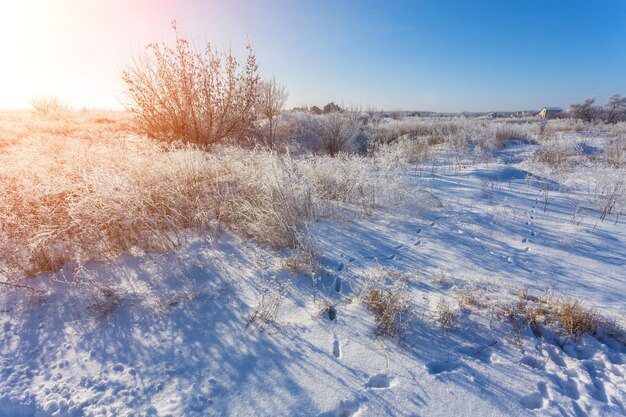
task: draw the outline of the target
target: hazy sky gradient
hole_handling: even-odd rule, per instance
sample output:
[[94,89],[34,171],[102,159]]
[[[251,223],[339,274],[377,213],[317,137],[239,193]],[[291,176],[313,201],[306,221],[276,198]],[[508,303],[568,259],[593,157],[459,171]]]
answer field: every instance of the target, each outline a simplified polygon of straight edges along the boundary
[[257,53],[263,76],[273,75],[290,89],[289,106],[323,104],[332,101],[389,109],[452,111],[475,111],[537,109],[544,105],[564,106],[593,95],[603,102],[611,92],[626,93],[626,0],[591,1],[406,1],[278,0],[274,1],[228,0],[18,0],[0,3],[0,37],[2,57],[0,68],[0,108],[27,107],[30,97],[56,95],[73,107],[119,108],[123,90],[119,74],[132,52],[152,41],[171,40],[170,20],[177,19],[180,29],[199,43],[209,40],[220,47],[232,46],[234,52],[243,51],[243,43],[250,41]]

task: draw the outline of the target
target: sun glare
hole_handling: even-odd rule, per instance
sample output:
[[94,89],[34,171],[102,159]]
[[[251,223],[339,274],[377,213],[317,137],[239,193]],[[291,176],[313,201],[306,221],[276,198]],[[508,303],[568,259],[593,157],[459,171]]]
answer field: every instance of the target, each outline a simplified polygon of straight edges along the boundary
[[52,94],[55,86],[51,83],[52,79],[47,76],[58,62],[54,62],[59,50],[62,46],[57,43],[57,35],[63,28],[62,12],[65,7],[66,2],[58,1],[46,1],[29,0],[25,1],[8,1],[0,3],[0,12],[3,22],[0,26],[0,37],[2,45],[3,64],[0,68],[0,82],[2,93],[0,100],[0,108],[7,108],[24,107],[28,102],[29,97],[36,95]]

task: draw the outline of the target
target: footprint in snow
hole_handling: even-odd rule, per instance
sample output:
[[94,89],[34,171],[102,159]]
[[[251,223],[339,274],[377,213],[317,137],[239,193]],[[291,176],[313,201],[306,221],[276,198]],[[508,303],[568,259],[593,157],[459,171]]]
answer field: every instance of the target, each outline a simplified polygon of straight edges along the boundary
[[334,306],[330,306],[327,311],[328,316],[329,320],[333,321],[336,319],[337,313],[336,309]]
[[341,349],[340,345],[339,340],[335,337],[333,341],[333,345],[332,352],[334,357],[336,358],[340,358],[341,356]]
[[608,403],[608,398],[604,382],[598,378],[592,377],[591,380],[592,382],[588,384],[585,384],[585,389],[588,395],[599,401],[604,403]]
[[546,383],[544,382],[539,382],[537,385],[538,389],[542,396],[546,399],[550,399],[551,397],[551,395],[548,387]]
[[339,293],[341,292],[342,282],[340,277],[336,277],[334,283],[334,288],[335,292]]
[[527,355],[521,358],[520,363],[521,363],[534,369],[542,369],[545,365],[546,361],[542,358]]
[[565,381],[560,383],[563,393],[574,400],[578,400],[580,397],[580,391],[578,382],[574,378],[569,378]]
[[534,231],[530,231],[530,236],[532,237],[536,236],[536,232]]
[[355,417],[361,414],[363,410],[363,406],[357,401],[341,401],[337,407],[333,410],[321,414],[317,417]]
[[392,248],[395,250],[397,250],[401,249],[405,246],[401,244],[397,245]]
[[381,373],[370,377],[368,381],[365,385],[366,388],[375,389],[385,389],[391,387],[392,380],[387,374]]
[[416,234],[420,234],[422,231],[421,227],[420,229],[419,227],[415,232]]
[[455,370],[461,367],[457,363],[448,361],[432,361],[426,364],[428,371],[431,375],[437,375],[441,373],[450,372]]
[[337,267],[337,271],[340,272],[344,269],[345,265],[343,262],[340,262],[338,266]]
[[470,346],[462,347],[459,352],[470,357],[480,361],[484,363],[492,363],[492,358],[494,357],[491,346],[492,346],[496,343],[487,346],[477,347]]
[[520,401],[523,407],[532,410],[538,409],[544,406],[544,399],[543,395],[539,392],[533,392],[533,393],[523,396]]
[[527,243],[528,239],[527,238],[523,238],[522,241],[522,243]]

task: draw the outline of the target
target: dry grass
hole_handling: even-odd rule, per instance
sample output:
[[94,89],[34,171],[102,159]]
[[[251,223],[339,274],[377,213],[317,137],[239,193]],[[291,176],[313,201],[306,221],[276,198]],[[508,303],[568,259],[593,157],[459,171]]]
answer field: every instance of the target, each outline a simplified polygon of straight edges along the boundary
[[607,141],[604,148],[604,153],[606,164],[612,168],[619,169],[626,166],[626,137],[618,138]]
[[536,335],[541,334],[540,328],[547,326],[556,326],[556,331],[563,336],[577,339],[586,334],[594,336],[607,335],[621,341],[625,340],[626,332],[612,319],[601,315],[595,308],[584,306],[580,300],[552,296],[542,297],[525,296],[520,295],[518,300],[513,306],[501,306],[501,315],[518,324],[527,323]]
[[[264,150],[246,150],[234,147],[215,148],[210,153],[191,145],[165,144],[134,136],[128,132],[127,117],[118,114],[81,112],[69,114],[66,120],[45,120],[28,112],[0,114],[4,123],[0,125],[4,146],[0,146],[0,270],[10,280],[44,271],[56,271],[66,263],[110,258],[134,247],[159,251],[170,250],[183,242],[188,231],[219,231],[224,227],[271,248],[302,248],[302,227],[305,222],[322,214],[332,214],[331,206],[341,202],[342,209],[370,213],[373,209],[403,199],[402,172],[396,167],[356,156],[344,155],[338,158],[322,157],[300,159]],[[300,251],[296,260],[300,265],[313,264],[306,251]],[[57,126],[72,132],[66,136],[56,135]]]
[[555,138],[541,142],[532,157],[533,161],[548,165],[549,167],[557,169],[566,169],[572,166],[576,160],[576,158],[581,155],[574,142],[573,142]]
[[411,299],[407,296],[408,292],[406,285],[406,277],[393,270],[383,269],[379,268],[371,271],[368,275],[368,282],[366,290],[362,294],[361,298],[365,304],[374,314],[377,326],[377,334],[395,338],[401,336],[408,326],[412,314],[411,307]]
[[505,147],[508,142],[517,141],[526,142],[531,140],[532,138],[528,131],[526,127],[520,125],[510,124],[502,124],[497,126],[495,132],[495,147],[500,149]]
[[440,326],[442,331],[449,331],[453,329],[458,325],[459,319],[459,314],[453,310],[449,303],[446,302],[444,298],[441,298],[436,308],[435,316],[435,320]]

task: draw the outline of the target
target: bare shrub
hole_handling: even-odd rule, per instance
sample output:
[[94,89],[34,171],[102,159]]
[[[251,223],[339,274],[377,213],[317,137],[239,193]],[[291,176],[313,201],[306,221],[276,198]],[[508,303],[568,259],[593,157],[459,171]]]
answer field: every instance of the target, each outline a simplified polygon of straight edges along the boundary
[[350,110],[348,111],[334,111],[318,118],[314,128],[318,136],[322,150],[329,155],[333,157],[342,152],[347,153],[355,152],[357,145],[356,140],[361,128],[360,112],[356,110]]
[[603,220],[609,215],[615,215],[615,224],[619,220],[619,216],[623,214],[626,204],[626,185],[624,180],[615,180],[613,181],[608,181],[602,184],[595,197],[596,203],[601,212],[600,219]]
[[457,292],[456,296],[459,307],[472,307],[481,308],[485,306],[483,294],[481,294],[478,290],[474,289],[462,289]]
[[440,326],[443,331],[449,331],[453,329],[458,325],[459,317],[458,313],[451,308],[450,304],[446,302],[442,297],[436,307],[435,319]]
[[61,100],[56,96],[51,96],[47,97],[35,97],[30,100],[30,104],[36,113],[42,116],[47,117],[59,117],[64,115],[69,110],[67,105],[61,102]]
[[301,233],[296,237],[298,242],[296,246],[292,249],[292,253],[283,262],[283,266],[294,273],[302,273],[313,277],[318,268],[318,260],[319,256],[314,247],[310,239],[307,235]]
[[619,138],[610,140],[605,144],[604,151],[605,158],[607,165],[617,169],[621,168],[626,165],[626,139],[622,138]]
[[609,123],[615,123],[619,121],[626,121],[626,98],[619,94],[612,94],[608,99],[607,103],[604,105],[604,109],[606,116],[606,121]]
[[589,123],[599,121],[610,123],[614,123],[622,121],[626,121],[626,98],[619,94],[612,94],[603,106],[595,105],[595,98],[586,99],[583,103],[571,104],[568,112],[571,117],[583,120]]
[[589,123],[593,122],[600,118],[601,114],[601,110],[600,107],[595,105],[595,98],[587,98],[583,103],[571,104],[568,111],[569,115],[574,118],[581,119]]
[[409,323],[411,315],[411,299],[407,296],[408,292],[405,278],[395,270],[376,269],[371,271],[368,277],[367,287],[361,297],[364,303],[374,314],[377,326],[377,333],[383,335],[394,338],[399,337],[406,329]]
[[454,278],[443,270],[438,270],[432,274],[431,278],[431,282],[443,288],[447,289],[451,288],[454,284]]
[[262,328],[266,326],[275,324],[277,322],[278,314],[290,285],[290,281],[287,281],[280,283],[274,278],[262,288],[258,303],[246,325],[246,329],[253,325],[258,328]]
[[178,31],[175,21],[172,25],[175,35],[174,46],[153,43],[148,45],[146,51],[133,57],[122,77],[131,103],[129,108],[136,116],[136,122],[141,132],[161,140],[172,141],[176,140],[203,145],[210,145],[231,137],[244,138],[252,132],[255,118],[254,106],[257,102],[259,79],[256,58],[250,46],[247,46],[248,54],[245,63],[241,63],[231,52],[220,53],[208,42],[202,52],[195,50],[187,39]]
[[277,82],[274,77],[261,82],[259,88],[259,96],[257,106],[258,111],[261,117],[265,119],[266,129],[263,129],[263,136],[266,144],[273,149],[276,135],[276,128],[277,118],[283,109],[288,97],[288,93],[285,87]]

